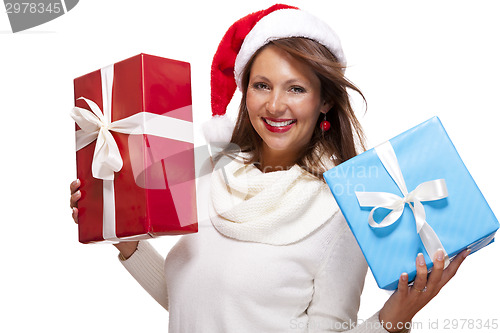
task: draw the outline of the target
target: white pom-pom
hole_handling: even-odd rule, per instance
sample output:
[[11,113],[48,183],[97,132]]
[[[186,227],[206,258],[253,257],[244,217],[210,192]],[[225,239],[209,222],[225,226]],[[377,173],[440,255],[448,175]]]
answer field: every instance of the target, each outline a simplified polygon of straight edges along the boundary
[[235,123],[226,115],[221,116],[214,116],[208,121],[203,124],[203,130],[205,138],[207,143],[229,143],[231,139],[232,133],[234,129]]

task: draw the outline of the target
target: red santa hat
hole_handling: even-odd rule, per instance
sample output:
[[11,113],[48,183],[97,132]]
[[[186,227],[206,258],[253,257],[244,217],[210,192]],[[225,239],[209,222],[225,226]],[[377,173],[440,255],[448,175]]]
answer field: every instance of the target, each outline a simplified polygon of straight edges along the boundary
[[328,48],[341,64],[345,66],[346,62],[338,36],[328,25],[316,17],[298,8],[282,4],[276,4],[267,9],[252,13],[236,21],[228,30],[222,39],[214,56],[211,71],[211,93],[212,119],[204,126],[205,136],[208,142],[229,142],[235,124],[225,116],[227,107],[231,100],[237,87],[241,90],[241,76],[245,66],[255,52],[270,41],[282,38],[293,37],[305,37],[316,41]]

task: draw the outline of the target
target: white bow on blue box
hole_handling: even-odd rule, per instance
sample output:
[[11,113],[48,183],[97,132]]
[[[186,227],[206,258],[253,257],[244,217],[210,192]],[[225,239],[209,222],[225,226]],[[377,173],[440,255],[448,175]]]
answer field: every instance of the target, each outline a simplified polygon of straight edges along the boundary
[[418,253],[423,252],[428,268],[432,268],[432,259],[436,250],[442,248],[446,255],[446,263],[462,250],[469,248],[474,252],[492,242],[499,223],[461,159],[438,118],[434,117],[386,142],[339,165],[324,173],[324,177],[352,231],[380,288],[391,290],[396,289],[400,274],[407,271],[410,282],[416,275],[415,259]]

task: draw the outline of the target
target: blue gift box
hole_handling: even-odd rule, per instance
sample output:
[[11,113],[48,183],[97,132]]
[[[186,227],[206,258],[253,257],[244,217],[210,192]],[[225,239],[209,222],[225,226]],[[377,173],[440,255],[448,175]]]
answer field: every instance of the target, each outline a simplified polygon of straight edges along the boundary
[[[432,269],[434,253],[427,253],[426,248],[434,250],[440,247],[444,249],[450,259],[466,248],[474,252],[492,242],[499,223],[461,159],[438,118],[434,117],[379,146],[369,150],[325,172],[324,177],[332,192],[355,237],[380,288],[391,290],[397,289],[399,277],[404,272],[408,272],[410,282],[416,277],[415,260],[419,252],[424,254],[428,269]],[[434,237],[438,244],[428,245],[428,238]],[[403,179],[401,185],[397,185],[398,171]],[[386,221],[393,223],[383,227]],[[373,226],[368,223],[371,217]],[[423,228],[417,233],[417,227]]]

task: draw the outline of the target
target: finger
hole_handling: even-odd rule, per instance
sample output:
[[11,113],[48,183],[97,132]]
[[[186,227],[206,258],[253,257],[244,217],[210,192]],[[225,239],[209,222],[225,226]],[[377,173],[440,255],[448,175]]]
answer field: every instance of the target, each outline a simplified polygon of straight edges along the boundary
[[72,217],[75,223],[78,224],[78,210],[77,208],[73,208],[72,211]]
[[441,279],[443,274],[444,266],[444,252],[442,249],[438,249],[435,254],[434,256],[433,267],[432,271],[428,279],[427,286],[427,288],[433,290],[431,291],[439,290]]
[[81,197],[81,193],[78,189],[76,192],[71,195],[70,200],[70,207],[72,208],[77,207],[78,201]]
[[81,180],[77,179],[70,184],[70,188],[71,194],[72,194],[79,188],[81,184],[80,185],[80,181]]
[[427,281],[427,267],[425,261],[425,259],[422,253],[419,253],[416,260],[416,268],[417,272],[413,287],[414,290],[418,291],[422,291],[426,287]]
[[407,295],[409,290],[408,281],[408,274],[406,273],[402,273],[399,279],[398,288],[397,288],[399,292],[403,295]]
[[470,253],[470,249],[467,249],[458,254],[444,271],[441,283],[441,287],[445,285],[456,273],[458,269],[465,259]]

